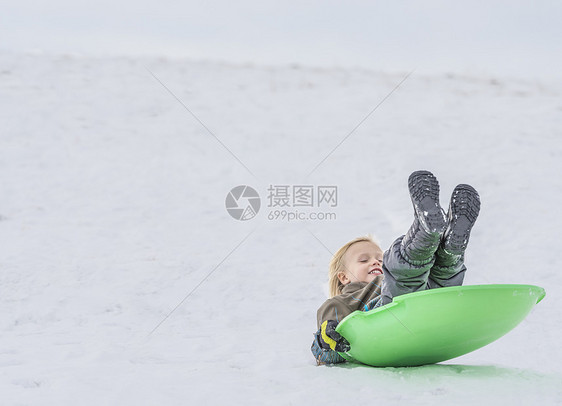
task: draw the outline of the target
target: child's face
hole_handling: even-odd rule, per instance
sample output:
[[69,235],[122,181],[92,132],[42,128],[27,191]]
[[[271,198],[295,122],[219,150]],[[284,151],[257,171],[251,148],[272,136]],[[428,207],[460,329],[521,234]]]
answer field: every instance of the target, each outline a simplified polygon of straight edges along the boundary
[[338,275],[339,280],[345,285],[352,282],[369,282],[374,281],[375,277],[383,274],[382,270],[383,252],[376,244],[368,241],[361,241],[350,246],[347,251],[344,257],[344,262],[345,270]]

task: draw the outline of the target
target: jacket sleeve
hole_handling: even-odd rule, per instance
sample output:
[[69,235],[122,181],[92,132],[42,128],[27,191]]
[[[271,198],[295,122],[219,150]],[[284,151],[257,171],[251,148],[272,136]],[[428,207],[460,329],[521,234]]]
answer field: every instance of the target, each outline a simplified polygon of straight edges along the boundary
[[311,350],[316,360],[318,365],[328,364],[332,364],[341,363],[347,361],[336,351],[323,349],[320,345],[319,341],[320,329],[314,334],[314,339],[311,348]]
[[318,365],[341,363],[346,361],[338,352],[322,348],[320,345],[319,339],[321,331],[320,326],[326,320],[334,320],[338,322],[340,321],[340,314],[345,313],[345,311],[342,312],[342,306],[337,299],[332,298],[327,300],[317,311],[317,320],[319,329],[314,335],[314,339],[311,348],[311,350],[316,360]]

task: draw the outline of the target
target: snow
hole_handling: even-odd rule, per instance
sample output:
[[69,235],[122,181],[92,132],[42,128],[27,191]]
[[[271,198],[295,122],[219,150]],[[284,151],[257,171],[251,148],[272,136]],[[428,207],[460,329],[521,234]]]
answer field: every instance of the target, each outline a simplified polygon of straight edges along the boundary
[[[558,207],[562,194],[561,90],[559,82],[478,75],[412,73],[386,101],[373,110],[410,72],[278,65],[241,64],[165,57],[91,57],[66,54],[1,51],[0,254],[1,302],[0,391],[4,405],[334,404],[381,401],[386,405],[421,404],[562,404],[561,329],[562,284],[559,230],[562,226]],[[467,284],[508,283],[536,284],[545,288],[548,295],[514,331],[485,348],[441,364],[416,368],[373,368],[356,365],[317,367],[309,350],[318,306],[326,299],[329,254],[356,236],[373,233],[385,248],[408,228],[413,214],[406,187],[410,171],[430,169],[440,181],[444,208],[456,183],[470,183],[481,193],[482,209],[467,251]],[[272,185],[338,186],[338,206],[317,209],[337,213],[337,219],[303,221],[270,215],[266,190]],[[228,192],[237,185],[250,185],[262,196],[260,213],[246,222],[231,218],[224,205]]]

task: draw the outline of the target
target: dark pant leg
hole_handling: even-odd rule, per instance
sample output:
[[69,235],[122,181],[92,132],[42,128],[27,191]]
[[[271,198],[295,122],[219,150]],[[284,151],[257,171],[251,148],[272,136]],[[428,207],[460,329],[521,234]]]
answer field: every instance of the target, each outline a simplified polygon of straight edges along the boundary
[[464,255],[453,255],[449,253],[441,247],[439,247],[435,255],[435,262],[432,268],[431,268],[428,280],[428,289],[453,286],[461,286],[463,282],[466,270],[466,266],[464,264]]
[[391,302],[393,297],[412,292],[422,291],[428,289],[428,278],[430,270],[433,266],[436,258],[432,255],[430,259],[425,262],[417,261],[413,261],[417,264],[413,264],[408,259],[402,248],[402,243],[404,235],[396,240],[388,250],[384,253],[383,262],[383,267],[384,279],[382,287],[381,300],[381,306]]

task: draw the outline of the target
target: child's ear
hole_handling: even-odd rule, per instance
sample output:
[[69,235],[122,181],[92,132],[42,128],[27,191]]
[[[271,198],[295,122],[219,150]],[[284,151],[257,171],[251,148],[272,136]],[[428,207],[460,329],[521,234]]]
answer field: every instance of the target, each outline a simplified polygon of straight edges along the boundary
[[348,277],[346,273],[342,271],[343,272],[338,273],[338,278],[340,282],[344,285],[346,285],[352,281],[348,278]]

